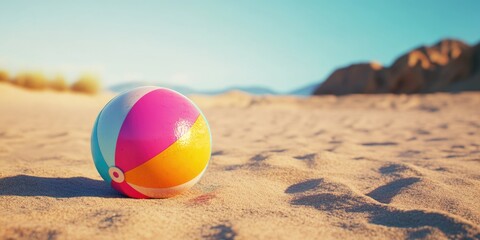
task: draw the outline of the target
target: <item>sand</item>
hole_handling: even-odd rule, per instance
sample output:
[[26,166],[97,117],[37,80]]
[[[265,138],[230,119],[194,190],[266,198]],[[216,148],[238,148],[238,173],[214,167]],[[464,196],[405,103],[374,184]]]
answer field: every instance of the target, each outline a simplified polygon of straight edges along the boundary
[[7,239],[272,239],[404,239],[480,238],[480,93],[413,95],[354,95],[342,97],[329,96],[308,98],[284,97],[254,97],[236,91],[215,97],[191,96],[203,110],[211,126],[213,137],[213,153],[209,168],[201,181],[185,194],[169,199],[135,200],[118,194],[102,181],[95,168],[90,153],[90,133],[95,117],[103,106],[113,95],[87,96],[73,93],[35,92],[0,83],[0,238]]

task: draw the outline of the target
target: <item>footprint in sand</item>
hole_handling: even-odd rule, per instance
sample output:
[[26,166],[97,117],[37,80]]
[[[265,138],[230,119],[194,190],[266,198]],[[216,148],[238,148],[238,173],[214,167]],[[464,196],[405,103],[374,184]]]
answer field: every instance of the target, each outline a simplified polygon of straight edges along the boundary
[[[422,210],[415,210],[405,211],[399,210],[379,209],[378,211],[372,214],[370,221],[371,223],[389,227],[406,228],[412,228],[433,227],[438,229],[450,238],[461,239],[480,239],[480,234],[476,234],[479,230],[478,228],[462,220],[451,217],[442,213],[429,212]],[[418,231],[410,233],[417,235]]]
[[332,140],[327,143],[332,144],[342,144],[343,142],[344,141],[336,140]]
[[332,193],[321,193],[319,194],[303,196],[292,200],[290,205],[312,207],[320,211],[324,211],[333,212],[338,211],[349,214],[345,217],[349,219],[355,218],[357,213],[364,217],[367,213],[368,222],[372,224],[391,227],[402,228],[406,229],[414,236],[419,234],[426,227],[430,227],[438,229],[444,233],[448,238],[463,239],[476,239],[480,238],[480,229],[468,222],[460,218],[452,217],[443,213],[431,212],[423,210],[403,210],[367,201],[363,197],[350,194]]
[[312,180],[308,180],[289,186],[285,191],[285,193],[292,194],[296,193],[300,193],[315,189],[323,182],[323,179],[310,179]]
[[307,166],[311,167],[311,166],[315,165],[315,161],[317,157],[317,155],[316,153],[312,153],[310,154],[302,155],[298,156],[294,156],[295,159],[303,161],[307,164]]
[[391,202],[393,198],[394,197],[399,194],[402,190],[420,181],[420,178],[417,178],[414,177],[410,178],[405,178],[393,181],[385,185],[379,187],[375,189],[366,195],[369,196],[379,202],[387,204]]
[[233,229],[231,224],[228,222],[208,227],[207,229],[202,232],[204,232],[202,236],[203,238],[213,240],[232,240],[236,238],[237,236],[237,232]]
[[265,160],[269,157],[263,154],[257,154],[249,159],[251,160],[249,161],[260,162]]
[[395,174],[406,171],[409,168],[404,165],[398,164],[390,164],[385,166],[384,166],[379,169],[379,172],[384,175],[393,174]]
[[419,129],[415,130],[415,133],[421,135],[430,135],[431,133],[432,132],[422,129]]
[[437,128],[444,129],[448,129],[449,128],[449,124],[448,123],[445,123],[438,125]]
[[384,142],[369,142],[361,143],[361,145],[366,146],[395,146],[399,144],[395,142],[386,141]]
[[0,238],[3,239],[58,239],[61,234],[61,232],[57,230],[41,228],[42,229],[34,228],[18,227],[14,227],[12,228],[8,228],[3,231],[3,232],[4,233],[0,232]]
[[427,142],[436,142],[443,141],[447,141],[450,139],[446,138],[432,138],[424,140]]
[[124,225],[125,216],[121,211],[115,210],[99,210],[94,213],[92,217],[94,219],[98,219],[97,228],[104,230],[107,229],[115,229],[120,227]]
[[217,156],[224,155],[224,151],[220,150],[221,151],[216,151],[211,154],[211,156]]
[[229,165],[225,167],[224,168],[225,171],[232,171],[237,170],[243,167],[243,165],[239,164],[235,164],[237,165]]

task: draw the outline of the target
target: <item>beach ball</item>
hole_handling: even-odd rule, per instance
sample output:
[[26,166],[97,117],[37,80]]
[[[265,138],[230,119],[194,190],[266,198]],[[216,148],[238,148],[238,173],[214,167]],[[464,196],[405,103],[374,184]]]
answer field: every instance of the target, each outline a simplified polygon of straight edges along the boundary
[[91,135],[91,147],[94,163],[101,177],[116,190],[130,197],[137,198],[167,198],[180,193],[190,188],[199,181],[206,170],[211,156],[211,133],[206,119],[200,110],[191,100],[179,93],[169,89],[154,87],[140,87],[120,94],[110,101],[98,115]]

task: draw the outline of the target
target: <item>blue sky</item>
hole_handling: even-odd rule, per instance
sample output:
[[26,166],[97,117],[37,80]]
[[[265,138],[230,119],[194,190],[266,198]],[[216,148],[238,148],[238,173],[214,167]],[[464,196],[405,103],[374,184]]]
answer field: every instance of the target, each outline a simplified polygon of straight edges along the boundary
[[390,64],[399,54],[422,44],[432,44],[445,37],[459,38],[472,45],[480,40],[480,1],[293,1],[224,1],[37,1],[1,0],[0,5],[0,67],[14,73],[25,70],[40,70],[49,75],[63,73],[71,81],[84,72],[100,75],[105,86],[133,80],[140,80],[184,85],[199,89],[218,89],[231,86],[266,86],[278,91],[286,91],[324,80],[336,68],[357,62],[374,60],[386,65]]

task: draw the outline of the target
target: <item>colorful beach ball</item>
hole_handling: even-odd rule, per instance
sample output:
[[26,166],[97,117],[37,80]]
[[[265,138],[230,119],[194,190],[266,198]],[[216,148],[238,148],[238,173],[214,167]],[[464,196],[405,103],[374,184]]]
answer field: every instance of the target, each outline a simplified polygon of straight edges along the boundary
[[187,190],[200,180],[206,169],[211,155],[211,133],[206,119],[198,107],[186,97],[179,93],[165,88],[151,87],[141,87],[122,93],[109,102],[103,109],[98,116],[92,132],[91,143],[92,153],[95,165],[102,178],[118,191],[133,198],[165,198],[173,196]]

